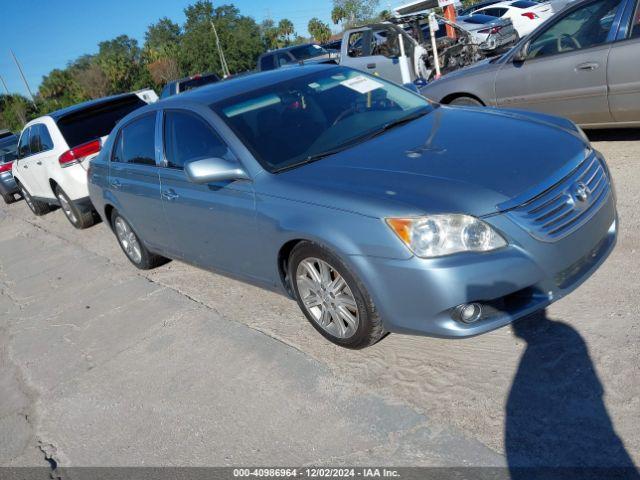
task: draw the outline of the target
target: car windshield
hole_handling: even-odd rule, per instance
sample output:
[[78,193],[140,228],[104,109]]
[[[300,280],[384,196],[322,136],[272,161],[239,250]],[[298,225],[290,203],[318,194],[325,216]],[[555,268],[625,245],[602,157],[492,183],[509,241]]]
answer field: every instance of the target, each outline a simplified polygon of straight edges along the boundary
[[15,136],[11,136],[11,137],[0,139],[0,164],[3,164],[12,161],[16,158],[17,150],[17,139]]
[[465,23],[473,24],[477,24],[481,25],[497,21],[496,20],[496,17],[491,16],[482,14],[476,14],[458,18],[460,19],[458,20]]
[[196,76],[190,79],[180,82],[179,91],[184,92],[209,84],[219,81],[219,78],[215,75],[204,75],[200,76]]
[[126,95],[107,102],[103,102],[98,104],[69,114],[57,120],[58,127],[70,148],[109,135],[119,120],[138,108],[147,104],[136,95]]
[[230,126],[263,166],[269,171],[274,172],[312,161],[365,140],[388,129],[432,110],[431,104],[424,98],[405,89],[383,80],[350,69],[336,67],[278,83],[219,102],[211,106]]
[[307,45],[294,48],[291,49],[290,52],[297,60],[303,60],[311,58],[328,54],[329,52],[320,46],[315,44],[313,45]]

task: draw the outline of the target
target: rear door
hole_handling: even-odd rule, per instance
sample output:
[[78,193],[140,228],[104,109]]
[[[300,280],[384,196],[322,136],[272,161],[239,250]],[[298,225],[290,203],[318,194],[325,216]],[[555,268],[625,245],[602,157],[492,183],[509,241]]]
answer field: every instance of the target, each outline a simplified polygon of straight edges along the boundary
[[253,254],[258,251],[259,237],[255,231],[255,203],[253,185],[248,181],[218,182],[205,185],[194,184],[188,180],[184,172],[184,166],[192,161],[208,158],[222,158],[237,162],[232,152],[206,119],[193,112],[184,110],[166,110],[163,129],[164,147],[164,166],[160,172],[162,198],[166,219],[173,236],[171,252],[193,264],[210,269],[218,269],[237,275],[250,277]]
[[131,225],[144,244],[158,253],[164,252],[171,240],[168,236],[168,229],[165,222],[160,194],[159,168],[156,163],[156,112],[150,112],[131,121],[121,128],[115,141],[109,168],[109,187],[116,200],[116,206]]
[[498,106],[527,109],[567,117],[583,125],[612,122],[607,97],[607,61],[612,40],[611,24],[607,19],[619,14],[624,0],[593,0],[584,3],[578,8],[572,10],[536,33],[529,43],[528,55],[524,62],[508,62],[499,71],[496,78],[496,98]]
[[609,54],[608,64],[609,106],[615,122],[640,122],[640,4],[628,6],[629,12],[633,12],[629,27],[624,34],[624,40],[614,43]]

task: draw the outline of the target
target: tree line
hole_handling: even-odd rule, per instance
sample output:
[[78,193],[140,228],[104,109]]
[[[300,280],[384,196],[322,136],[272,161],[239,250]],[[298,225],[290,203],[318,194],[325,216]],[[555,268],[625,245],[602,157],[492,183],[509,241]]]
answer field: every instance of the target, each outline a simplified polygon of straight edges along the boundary
[[[43,77],[33,102],[20,94],[0,95],[0,129],[7,128],[13,131],[20,131],[24,123],[37,116],[84,101],[118,93],[150,87],[159,92],[168,81],[198,73],[211,72],[223,75],[213,29],[214,24],[230,71],[235,74],[255,69],[258,56],[267,50],[304,43],[310,40],[296,33],[292,22],[286,18],[276,22],[268,18],[259,24],[251,17],[243,15],[233,4],[214,6],[210,0],[200,0],[185,8],[185,22],[180,25],[168,18],[162,18],[148,27],[142,44],[125,34],[99,43],[97,53],[84,55],[72,61],[64,68],[53,70]],[[379,0],[334,0],[332,21],[343,28],[386,15],[374,13]],[[324,44],[332,35],[329,25],[316,18],[309,20],[308,29],[314,40]]]

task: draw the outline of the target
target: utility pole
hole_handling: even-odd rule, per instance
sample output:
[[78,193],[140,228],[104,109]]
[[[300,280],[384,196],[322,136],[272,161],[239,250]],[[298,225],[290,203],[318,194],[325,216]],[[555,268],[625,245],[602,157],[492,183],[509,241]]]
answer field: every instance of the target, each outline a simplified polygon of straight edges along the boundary
[[17,67],[19,71],[21,77],[25,85],[29,95],[30,99],[34,106],[36,105],[34,97],[27,81],[21,66],[17,58],[12,50],[10,48],[10,52]]
[[222,49],[214,22],[212,19],[211,24],[215,37],[217,49],[220,57],[220,60],[223,73],[223,77],[226,78],[230,76],[230,72]]
[[[0,76],[0,81],[2,84],[7,94],[7,104],[10,100],[13,101],[13,100],[6,84],[2,76]],[[23,114],[19,110],[15,108],[15,103],[11,106],[13,107],[16,114],[20,119],[23,125],[26,123],[26,119]]]

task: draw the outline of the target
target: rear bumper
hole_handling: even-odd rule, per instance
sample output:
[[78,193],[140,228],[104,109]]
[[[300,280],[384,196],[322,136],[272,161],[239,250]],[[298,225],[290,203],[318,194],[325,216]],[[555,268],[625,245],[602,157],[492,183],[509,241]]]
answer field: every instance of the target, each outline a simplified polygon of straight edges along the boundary
[[[570,293],[593,274],[614,248],[617,236],[617,218],[614,194],[609,192],[607,200],[589,222],[567,237],[555,243],[537,241],[505,215],[497,215],[485,220],[509,239],[509,247],[483,254],[462,254],[436,259],[421,259],[416,257],[406,260],[383,259],[360,256],[350,257],[350,262],[365,282],[388,331],[448,338],[468,337],[484,333],[503,326],[543,308]],[[472,302],[482,303],[485,314],[476,323],[466,324],[453,319],[452,313],[456,306]]]
[[14,178],[11,172],[4,172],[0,174],[0,194],[5,195],[9,195],[19,193],[19,190],[16,183]]

